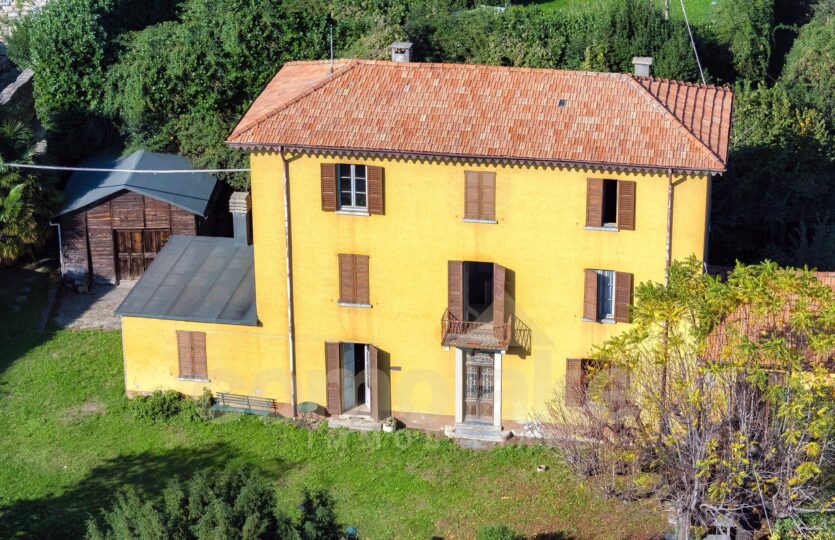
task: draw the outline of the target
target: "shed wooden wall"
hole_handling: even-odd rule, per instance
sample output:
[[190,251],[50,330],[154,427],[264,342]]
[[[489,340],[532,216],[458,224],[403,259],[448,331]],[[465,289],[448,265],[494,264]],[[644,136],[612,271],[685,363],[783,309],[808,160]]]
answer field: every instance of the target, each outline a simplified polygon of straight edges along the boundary
[[196,235],[198,231],[198,217],[175,206],[132,192],[124,191],[77,212],[60,217],[65,276],[71,279],[91,278],[97,282],[115,283],[117,278],[115,245],[113,231],[117,229],[171,229],[172,234]]

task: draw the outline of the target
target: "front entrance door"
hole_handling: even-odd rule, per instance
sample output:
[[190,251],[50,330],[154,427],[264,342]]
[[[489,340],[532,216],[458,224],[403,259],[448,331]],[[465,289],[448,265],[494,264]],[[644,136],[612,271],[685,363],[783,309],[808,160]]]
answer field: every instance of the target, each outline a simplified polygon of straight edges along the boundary
[[479,423],[492,424],[494,415],[494,353],[475,350],[465,351],[464,404],[464,422],[469,423]]
[[117,263],[118,276],[120,280],[134,280],[140,278],[146,269],[153,261],[156,255],[162,248],[170,236],[170,229],[136,229],[132,230],[115,230],[116,239]]

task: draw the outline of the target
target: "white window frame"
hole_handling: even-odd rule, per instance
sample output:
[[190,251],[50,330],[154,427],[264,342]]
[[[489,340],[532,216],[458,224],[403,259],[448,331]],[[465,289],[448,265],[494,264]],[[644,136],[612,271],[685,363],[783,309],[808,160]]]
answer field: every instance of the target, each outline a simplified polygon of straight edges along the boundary
[[[343,212],[367,214],[369,210],[368,202],[368,170],[366,165],[346,164],[337,164],[337,171],[338,197],[338,209]],[[347,205],[342,204],[343,187],[343,176],[348,176],[350,184],[351,204]],[[362,192],[357,190],[357,170],[360,166],[364,171],[364,176],[365,188]],[[365,196],[365,205],[357,205],[357,194],[361,194]],[[345,175],[344,171],[349,168],[349,174]]]
[[[598,274],[597,301],[597,320],[607,322],[614,321],[615,309],[616,277],[618,272],[611,270],[605,270],[599,269],[594,271]],[[610,279],[609,294],[610,302],[609,306],[609,310],[602,309],[606,295],[600,279],[602,275],[608,275],[612,278]]]

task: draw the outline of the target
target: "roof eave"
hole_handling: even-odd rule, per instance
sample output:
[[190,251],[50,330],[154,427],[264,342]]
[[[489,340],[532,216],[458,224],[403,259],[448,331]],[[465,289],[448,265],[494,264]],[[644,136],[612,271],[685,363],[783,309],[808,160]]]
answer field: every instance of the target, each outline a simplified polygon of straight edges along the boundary
[[721,166],[716,168],[701,168],[618,163],[590,161],[550,159],[536,158],[524,158],[512,156],[496,156],[465,154],[445,154],[405,151],[315,146],[292,144],[270,143],[249,143],[235,142],[227,140],[227,146],[247,150],[264,150],[268,151],[282,149],[294,151],[302,151],[319,153],[356,154],[365,154],[379,156],[390,156],[445,160],[470,160],[490,162],[508,162],[524,164],[578,167],[592,167],[637,170],[665,171],[672,170],[689,174],[697,173],[719,175],[727,171],[725,162],[720,162]]

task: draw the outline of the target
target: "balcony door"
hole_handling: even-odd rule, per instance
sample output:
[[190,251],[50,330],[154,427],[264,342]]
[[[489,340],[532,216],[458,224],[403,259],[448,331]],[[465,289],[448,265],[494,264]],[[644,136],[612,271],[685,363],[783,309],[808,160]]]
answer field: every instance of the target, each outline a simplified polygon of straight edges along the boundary
[[464,423],[493,424],[494,418],[495,376],[494,353],[489,351],[467,350],[465,354],[464,399]]

